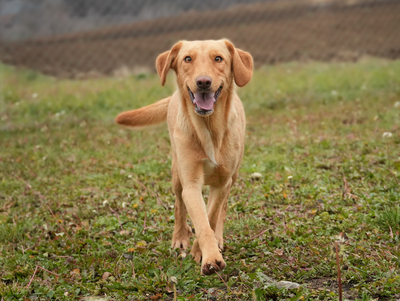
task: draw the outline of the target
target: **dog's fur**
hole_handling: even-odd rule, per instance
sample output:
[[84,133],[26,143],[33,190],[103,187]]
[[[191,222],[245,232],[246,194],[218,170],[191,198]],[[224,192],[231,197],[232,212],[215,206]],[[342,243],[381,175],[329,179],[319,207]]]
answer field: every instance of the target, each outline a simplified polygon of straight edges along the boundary
[[[117,123],[130,126],[144,126],[158,123],[167,120],[172,148],[172,175],[173,189],[176,196],[175,209],[175,224],[171,247],[185,249],[190,245],[191,229],[187,223],[187,212],[194,225],[196,236],[191,253],[197,262],[202,261],[202,273],[207,275],[223,269],[226,265],[221,254],[223,247],[223,228],[226,216],[228,196],[231,188],[237,177],[244,150],[245,126],[245,116],[242,104],[235,91],[235,84],[241,87],[247,84],[251,79],[253,70],[253,60],[250,54],[234,47],[228,40],[210,41],[182,41],[174,45],[171,50],[159,55],[156,62],[157,71],[164,86],[169,68],[176,72],[177,90],[172,96],[140,109],[119,114],[116,119]],[[206,208],[202,194],[203,185],[210,185],[209,201]],[[216,91],[220,91],[219,97],[210,110],[211,101],[197,100],[202,96],[204,100],[209,95],[216,97]],[[209,87],[201,86],[202,82],[206,85],[205,79],[211,80]]]

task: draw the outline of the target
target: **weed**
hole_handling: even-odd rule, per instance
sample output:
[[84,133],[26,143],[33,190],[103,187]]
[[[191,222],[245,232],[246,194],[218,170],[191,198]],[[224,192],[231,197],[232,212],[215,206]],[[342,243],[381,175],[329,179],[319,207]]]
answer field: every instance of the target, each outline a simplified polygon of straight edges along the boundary
[[396,205],[391,207],[387,206],[386,205],[382,211],[377,213],[377,217],[376,222],[382,229],[391,231],[391,232],[393,236],[393,232],[400,231],[400,206]]

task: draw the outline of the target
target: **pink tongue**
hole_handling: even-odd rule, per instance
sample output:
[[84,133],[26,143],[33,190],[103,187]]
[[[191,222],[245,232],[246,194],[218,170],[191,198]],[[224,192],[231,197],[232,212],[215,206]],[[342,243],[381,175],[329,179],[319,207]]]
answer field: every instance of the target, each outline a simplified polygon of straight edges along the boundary
[[195,93],[193,102],[194,101],[201,109],[209,111],[213,109],[215,100],[214,97],[214,93]]

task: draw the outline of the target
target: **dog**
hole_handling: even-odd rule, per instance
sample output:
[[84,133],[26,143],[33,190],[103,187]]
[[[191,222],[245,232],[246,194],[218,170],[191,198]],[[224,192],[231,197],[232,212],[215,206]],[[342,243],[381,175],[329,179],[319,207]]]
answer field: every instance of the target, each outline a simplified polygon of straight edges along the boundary
[[[175,220],[172,247],[186,250],[190,244],[191,227],[187,224],[187,213],[194,226],[196,238],[190,253],[197,262],[201,262],[201,272],[206,276],[222,270],[227,265],[222,257],[223,243],[223,229],[226,216],[228,197],[231,188],[237,178],[244,151],[245,128],[246,124],[243,106],[235,91],[236,86],[243,87],[251,80],[253,72],[253,60],[251,54],[236,48],[229,40],[208,40],[206,41],[180,41],[169,50],[159,55],[156,61],[156,68],[164,87],[168,71],[172,68],[176,75],[177,90],[171,96],[143,108],[122,113],[117,116],[116,123],[123,125],[137,127],[156,124],[167,120],[172,150],[172,184],[176,199],[175,204]],[[202,194],[203,185],[210,185],[209,199],[206,207]]]

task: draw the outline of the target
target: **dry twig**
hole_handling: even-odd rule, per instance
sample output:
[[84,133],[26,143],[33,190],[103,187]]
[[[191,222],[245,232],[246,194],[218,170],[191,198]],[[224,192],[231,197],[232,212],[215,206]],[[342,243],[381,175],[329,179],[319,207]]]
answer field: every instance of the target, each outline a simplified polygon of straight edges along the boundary
[[216,270],[215,272],[219,277],[231,293],[233,294],[232,290],[230,288],[221,276]]
[[251,191],[250,192],[248,196],[244,205],[246,206],[252,195],[254,191],[255,186],[255,182],[253,182]]
[[341,273],[340,268],[339,255],[338,246],[338,242],[335,242],[336,254],[336,262],[338,273],[338,277],[339,295],[339,301],[342,301],[342,290]]
[[59,277],[60,275],[53,272],[49,271],[48,270],[43,268],[38,265],[39,266],[36,266],[33,276],[32,275],[31,279],[26,288],[29,288],[37,272],[38,268],[40,268],[40,269],[56,276]]
[[260,236],[266,232],[269,231],[267,230],[269,229],[265,230],[261,232],[255,236],[249,239],[249,241],[251,241]]

